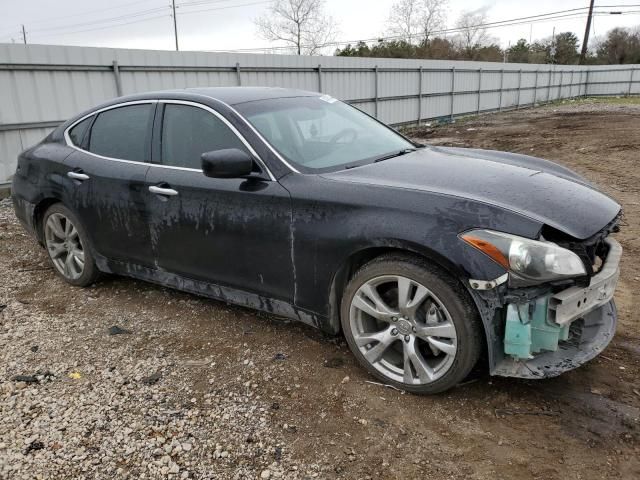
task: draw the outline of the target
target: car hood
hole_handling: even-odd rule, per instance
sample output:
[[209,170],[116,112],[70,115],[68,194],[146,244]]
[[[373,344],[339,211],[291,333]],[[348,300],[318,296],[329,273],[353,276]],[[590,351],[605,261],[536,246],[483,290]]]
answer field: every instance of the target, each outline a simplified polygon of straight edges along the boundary
[[326,178],[341,181],[414,190],[459,197],[489,204],[526,216],[581,240],[590,237],[606,226],[620,212],[620,205],[608,196],[598,191],[584,179],[570,170],[548,161],[523,155],[476,149],[427,147],[405,155],[380,162],[322,175]]

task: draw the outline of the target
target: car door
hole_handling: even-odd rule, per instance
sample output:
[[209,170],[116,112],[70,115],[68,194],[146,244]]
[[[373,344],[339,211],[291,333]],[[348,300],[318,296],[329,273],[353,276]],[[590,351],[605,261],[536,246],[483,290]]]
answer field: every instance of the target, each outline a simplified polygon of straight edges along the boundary
[[223,179],[206,177],[201,170],[201,154],[209,151],[236,148],[246,151],[257,161],[257,154],[222,115],[210,108],[196,103],[160,101],[154,132],[154,163],[146,176],[149,186],[148,199],[152,243],[159,268],[190,278],[206,281],[293,302],[294,283],[291,250],[291,201],[287,190],[271,177],[264,166],[254,178],[239,178]]
[[64,201],[79,217],[87,232],[96,253],[113,261],[150,265],[153,260],[150,249],[150,235],[146,210],[147,191],[144,179],[150,164],[151,131],[157,102],[144,101],[115,106],[98,112],[77,124],[78,129],[71,127],[66,136],[67,142],[74,146],[74,151],[64,162],[67,170],[65,182]]

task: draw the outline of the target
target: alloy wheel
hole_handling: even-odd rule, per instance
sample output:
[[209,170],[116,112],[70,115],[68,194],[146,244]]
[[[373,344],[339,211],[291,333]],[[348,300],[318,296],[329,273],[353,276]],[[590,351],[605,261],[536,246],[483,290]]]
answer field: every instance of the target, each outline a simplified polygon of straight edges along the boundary
[[47,219],[45,226],[45,241],[47,250],[56,269],[66,278],[74,280],[79,278],[83,274],[85,263],[85,256],[84,249],[77,230],[68,217],[60,213],[52,213]]
[[441,301],[425,286],[407,277],[396,275],[385,275],[370,279],[360,286],[351,300],[349,318],[353,339],[363,357],[380,373],[391,380],[410,385],[423,385],[428,384],[442,377],[452,367],[457,351],[457,331],[449,313]]

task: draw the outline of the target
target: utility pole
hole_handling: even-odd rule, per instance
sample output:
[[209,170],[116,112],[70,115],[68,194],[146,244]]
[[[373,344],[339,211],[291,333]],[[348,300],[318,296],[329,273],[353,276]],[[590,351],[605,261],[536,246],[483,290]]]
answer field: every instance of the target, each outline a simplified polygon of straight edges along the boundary
[[27,42],[26,33],[24,23],[22,26],[22,32],[23,42],[26,46]]
[[178,36],[177,28],[176,11],[175,0],[172,0],[172,8],[173,16],[172,14],[173,20],[174,31],[175,43],[175,47],[176,51],[179,51]]
[[583,42],[579,62],[579,64],[582,65],[584,64],[586,57],[591,26],[594,6],[595,0],[591,0],[590,3],[589,12],[587,20]]

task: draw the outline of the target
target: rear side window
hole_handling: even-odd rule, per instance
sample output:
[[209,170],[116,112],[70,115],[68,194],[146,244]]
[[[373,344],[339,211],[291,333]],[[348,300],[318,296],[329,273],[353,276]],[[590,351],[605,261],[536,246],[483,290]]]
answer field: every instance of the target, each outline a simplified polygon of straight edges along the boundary
[[80,147],[84,145],[85,136],[88,129],[94,117],[90,116],[77,124],[69,130],[69,136],[73,145]]
[[210,112],[200,108],[186,105],[166,104],[164,112],[162,128],[161,151],[161,164],[196,169],[201,169],[201,155],[206,152],[223,149],[235,148],[247,151],[244,145],[235,133],[222,121]]
[[142,104],[121,107],[105,111],[98,115],[91,129],[89,151],[98,155],[119,159],[144,162],[149,159],[149,139],[153,104]]

